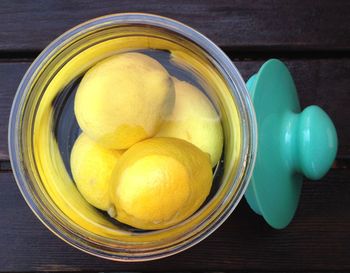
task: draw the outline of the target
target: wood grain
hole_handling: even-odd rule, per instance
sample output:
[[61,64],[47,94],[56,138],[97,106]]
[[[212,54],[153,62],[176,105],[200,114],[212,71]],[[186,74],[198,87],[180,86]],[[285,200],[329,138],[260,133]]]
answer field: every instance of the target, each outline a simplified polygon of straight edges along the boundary
[[[318,105],[324,109],[330,116],[333,120],[338,131],[339,143],[338,157],[342,159],[349,158],[350,152],[350,132],[349,128],[350,120],[350,79],[349,75],[350,71],[350,59],[342,59],[299,60],[285,60],[287,65],[290,69],[298,89],[301,102],[303,108],[309,105],[314,104]],[[0,160],[8,160],[7,135],[8,118],[11,105],[14,95],[21,78],[28,67],[29,63],[20,63],[0,63],[0,118]],[[261,61],[239,61],[235,63],[245,80],[246,80],[259,69],[263,62]]]
[[302,270],[310,271],[323,270],[342,270],[346,272],[350,270],[350,213],[350,186],[349,182],[350,170],[332,170],[320,183],[305,181],[300,204],[294,220],[290,226],[282,231],[274,230],[267,226],[261,217],[254,214],[243,200],[225,223],[207,239],[190,249],[174,256],[157,261],[142,263],[125,263],[106,261],[86,254],[75,249],[57,238],[37,220],[25,203],[17,188],[11,173],[0,173],[0,205],[1,209],[0,226],[0,272],[11,271],[111,271],[184,271],[199,270],[220,272],[225,271],[254,270],[258,271],[285,270],[292,272]]
[[7,142],[8,123],[11,106],[15,93],[20,82],[26,70],[29,66],[29,63],[0,63],[0,118],[0,160],[9,160]]
[[93,0],[59,1],[50,0],[24,1],[0,1],[0,52],[8,51],[17,53],[10,56],[16,57],[21,51],[40,51],[53,39],[67,30],[89,19],[108,14],[124,12],[144,12],[162,15],[178,20],[200,31],[222,47],[234,49],[270,50],[338,50],[342,51],[350,49],[350,29],[348,21],[350,10],[350,2],[346,0],[338,1],[321,0],[317,1],[290,0],[286,1],[248,1],[244,0],[232,1],[228,0],[210,1],[181,0],[175,1],[160,1],[156,0],[138,1],[111,1],[107,0],[97,1]]

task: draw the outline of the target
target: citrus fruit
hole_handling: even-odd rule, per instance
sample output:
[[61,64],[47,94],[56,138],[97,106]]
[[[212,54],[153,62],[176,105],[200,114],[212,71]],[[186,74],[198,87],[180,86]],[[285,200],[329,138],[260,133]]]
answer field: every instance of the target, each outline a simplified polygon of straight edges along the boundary
[[137,228],[148,230],[165,228],[177,224],[190,216],[202,205],[209,193],[212,183],[212,171],[209,156],[191,143],[180,139],[170,138],[151,138],[135,144],[122,155],[111,177],[111,198],[114,208],[109,210],[114,212],[112,216],[121,222]]
[[156,60],[146,55],[139,53],[123,53],[108,58],[98,63],[87,71],[79,85],[75,99],[74,110],[79,125],[85,134],[100,144],[108,148],[119,149],[125,149],[137,142],[155,135],[159,128],[164,118],[171,113],[174,103],[175,97],[173,83],[166,69]]
[[92,205],[102,210],[106,210],[110,207],[111,201],[110,202],[109,188],[110,176],[121,155],[120,151],[107,149],[99,145],[95,142],[89,139],[85,134],[81,134],[76,141],[73,147],[70,158],[72,175],[78,189],[85,199]]
[[210,155],[212,166],[216,165],[220,159],[223,146],[223,133],[220,118],[215,109],[207,97],[196,87],[185,81],[181,81],[173,78],[176,96],[174,109],[171,115],[166,119],[157,135],[161,137],[170,137],[179,138],[190,142],[202,150]]

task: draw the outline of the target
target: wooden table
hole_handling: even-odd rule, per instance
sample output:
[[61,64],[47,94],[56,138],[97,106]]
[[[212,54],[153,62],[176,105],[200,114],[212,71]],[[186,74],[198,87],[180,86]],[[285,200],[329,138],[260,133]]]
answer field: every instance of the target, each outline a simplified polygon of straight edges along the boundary
[[[250,272],[271,271],[295,272],[324,271],[350,271],[350,68],[350,1],[195,1],[158,1],[49,1],[0,1],[0,208],[0,272],[37,271],[183,271],[246,271]],[[276,57],[285,61],[293,74],[303,107],[313,104],[323,107],[334,120],[339,136],[339,150],[335,164],[328,174],[319,182],[305,181],[299,206],[294,220],[288,228],[279,231],[269,228],[260,217],[254,214],[243,200],[227,221],[211,236],[191,249],[172,257],[157,261],[144,263],[120,263],[103,260],[78,251],[57,238],[43,226],[30,210],[19,193],[10,168],[7,146],[7,134],[8,118],[12,100],[22,76],[37,54],[53,39],[66,30],[86,20],[106,14],[132,11],[155,13],[179,20],[198,30],[210,38],[227,52],[246,80],[267,58]]]

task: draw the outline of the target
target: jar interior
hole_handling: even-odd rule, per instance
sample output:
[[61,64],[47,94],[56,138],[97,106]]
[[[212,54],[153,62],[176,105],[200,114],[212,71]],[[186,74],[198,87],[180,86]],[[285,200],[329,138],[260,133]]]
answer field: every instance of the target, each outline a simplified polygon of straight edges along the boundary
[[[178,248],[210,228],[226,209],[231,206],[236,194],[241,188],[245,165],[242,152],[243,142],[243,124],[238,100],[232,94],[232,87],[221,65],[201,47],[186,37],[163,27],[139,24],[134,23],[92,27],[77,35],[72,36],[46,55],[33,76],[23,101],[20,124],[20,142],[22,153],[23,170],[28,178],[26,186],[32,197],[36,207],[51,224],[45,223],[52,229],[67,241],[88,251],[94,249],[96,256],[106,252],[115,257],[132,257],[146,253],[156,256],[170,248]],[[72,147],[81,131],[74,115],[74,96],[80,81],[87,70],[98,62],[110,56],[125,52],[141,52],[154,58],[164,65],[171,75],[189,82],[199,88],[211,101],[220,117],[224,135],[224,146],[221,160],[215,168],[213,185],[210,195],[200,209],[192,216],[179,224],[163,230],[151,231],[139,230],[118,222],[86,202],[77,189],[71,175],[69,160]]]

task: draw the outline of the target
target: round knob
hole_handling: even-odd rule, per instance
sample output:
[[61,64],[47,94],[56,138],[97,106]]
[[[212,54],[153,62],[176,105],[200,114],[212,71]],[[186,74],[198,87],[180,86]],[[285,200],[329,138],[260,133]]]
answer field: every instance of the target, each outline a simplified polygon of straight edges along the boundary
[[337,150],[337,136],[335,128],[329,116],[318,106],[309,106],[301,113],[298,116],[297,144],[298,154],[297,162],[298,168],[307,178],[314,180],[320,179],[330,168],[335,158]]

